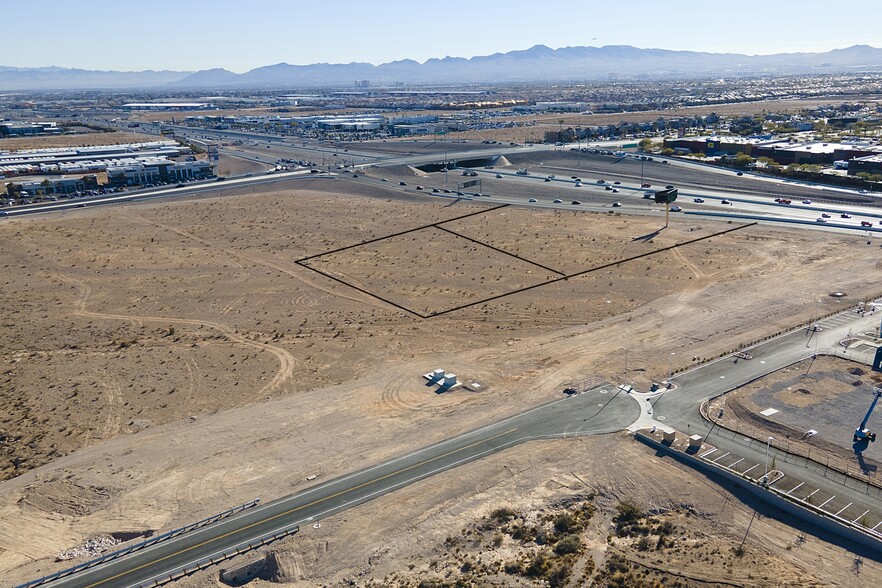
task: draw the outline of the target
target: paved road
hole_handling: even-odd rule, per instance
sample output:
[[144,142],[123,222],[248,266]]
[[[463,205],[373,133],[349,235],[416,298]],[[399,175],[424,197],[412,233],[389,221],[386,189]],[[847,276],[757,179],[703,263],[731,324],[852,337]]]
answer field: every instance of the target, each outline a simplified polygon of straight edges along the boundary
[[[673,427],[679,430],[707,435],[708,426],[697,411],[701,402],[817,352],[832,352],[850,332],[872,331],[877,328],[878,316],[863,317],[853,312],[845,312],[820,322],[828,327],[818,333],[796,330],[764,343],[750,350],[751,360],[724,358],[673,378],[676,388],[649,399],[653,406],[652,415],[641,417],[641,401],[610,386],[602,386],[573,397],[562,399],[415,452],[322,484],[308,490],[242,513],[218,523],[51,585],[56,588],[125,587],[223,550],[239,543],[294,524],[307,524],[435,474],[529,440],[613,432],[641,422]],[[776,467],[794,480],[802,480],[836,498],[852,512],[866,508],[871,517],[880,515],[879,497],[869,495],[863,487],[849,487],[830,479],[824,471],[781,462]],[[717,430],[707,437],[707,441],[722,453],[733,454],[757,464],[765,460],[765,444]]]
[[640,410],[636,400],[612,386],[602,386],[578,395],[561,399],[499,422],[317,486],[305,491],[247,511],[216,524],[165,542],[107,564],[50,584],[52,588],[96,588],[127,587],[253,538],[293,524],[307,524],[441,472],[530,440],[605,433],[623,430],[638,417]]

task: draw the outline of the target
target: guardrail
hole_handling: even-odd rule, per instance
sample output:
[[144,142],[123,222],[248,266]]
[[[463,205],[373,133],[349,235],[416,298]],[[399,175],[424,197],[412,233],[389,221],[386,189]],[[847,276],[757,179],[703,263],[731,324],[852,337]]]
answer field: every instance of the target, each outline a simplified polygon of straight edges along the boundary
[[181,566],[171,571],[138,583],[130,585],[126,588],[154,588],[182,578],[191,574],[239,555],[258,548],[277,540],[299,532],[299,525],[293,525],[246,542],[241,543],[228,549],[210,555]]
[[111,552],[105,555],[25,583],[17,585],[13,588],[34,588],[42,585],[123,556],[169,539],[208,525],[260,504],[260,497],[217,514],[157,536],[153,537],[119,550]]

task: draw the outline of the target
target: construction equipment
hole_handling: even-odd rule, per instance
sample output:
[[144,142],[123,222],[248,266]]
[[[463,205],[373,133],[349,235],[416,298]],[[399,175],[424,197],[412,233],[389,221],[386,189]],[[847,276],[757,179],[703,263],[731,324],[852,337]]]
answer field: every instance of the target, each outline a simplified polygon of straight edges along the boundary
[[866,427],[868,421],[882,394],[882,388],[876,387],[873,391],[873,395],[874,397],[870,407],[859,427],[855,429],[853,440],[855,443],[866,440],[874,443],[876,439],[876,433],[871,433]]

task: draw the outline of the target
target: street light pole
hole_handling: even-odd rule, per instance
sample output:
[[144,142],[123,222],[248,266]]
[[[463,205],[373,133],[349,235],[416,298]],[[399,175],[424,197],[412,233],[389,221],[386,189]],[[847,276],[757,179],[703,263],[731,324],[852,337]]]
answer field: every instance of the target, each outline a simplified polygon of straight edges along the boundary
[[771,435],[767,439],[767,446],[765,458],[765,470],[764,475],[760,483],[766,484],[768,481],[768,461],[771,441],[774,439]]

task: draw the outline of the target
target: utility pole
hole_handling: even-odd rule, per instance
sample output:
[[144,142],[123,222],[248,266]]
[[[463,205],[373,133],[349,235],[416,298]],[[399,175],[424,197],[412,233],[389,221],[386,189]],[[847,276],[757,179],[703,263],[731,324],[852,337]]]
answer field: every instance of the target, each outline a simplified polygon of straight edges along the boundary
[[765,457],[765,471],[763,476],[761,480],[760,479],[761,484],[766,485],[768,482],[768,461],[771,441],[774,439],[771,435],[767,439],[767,447]]

